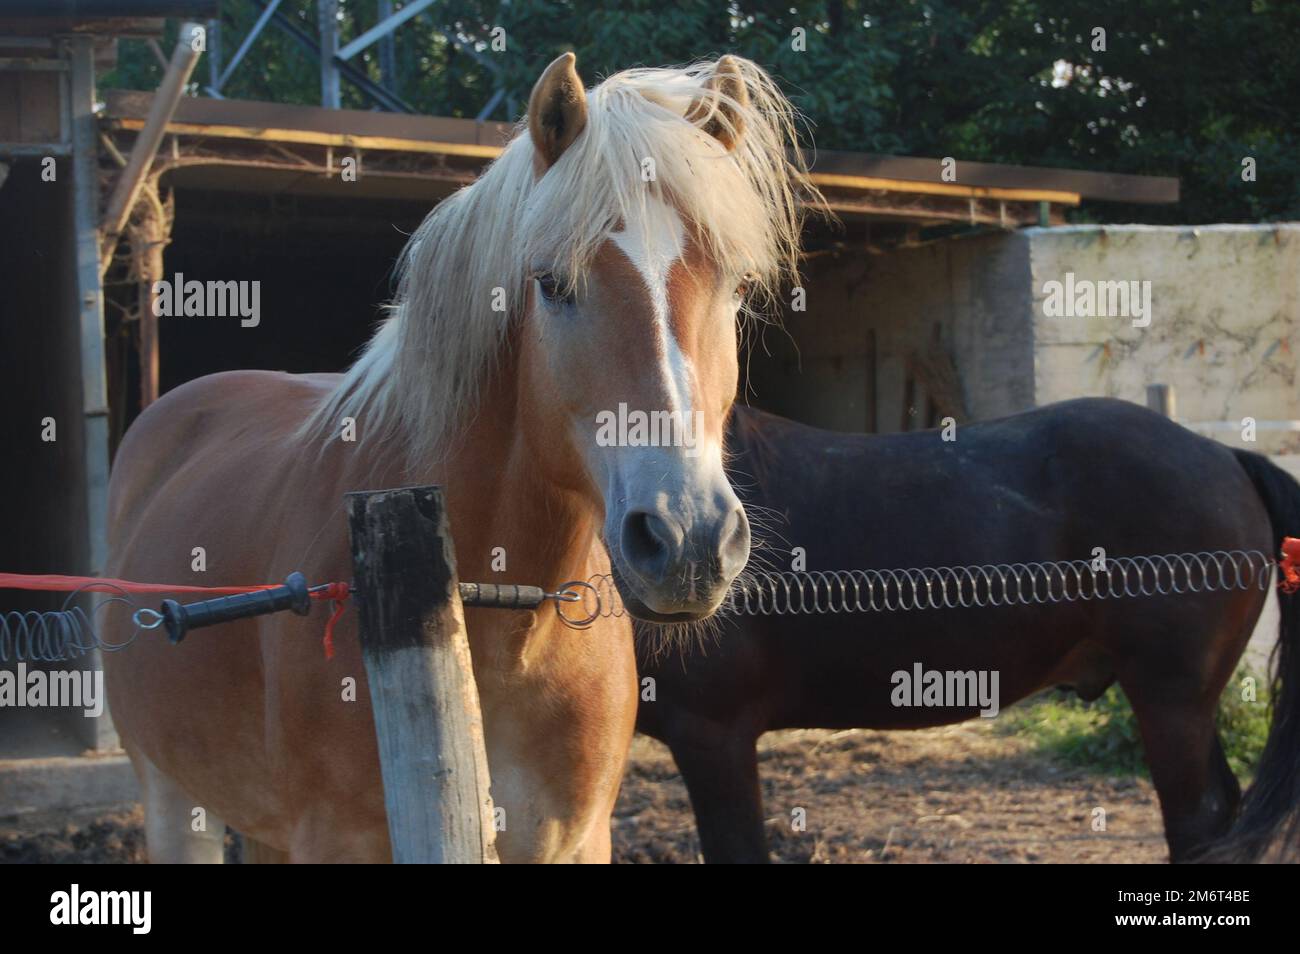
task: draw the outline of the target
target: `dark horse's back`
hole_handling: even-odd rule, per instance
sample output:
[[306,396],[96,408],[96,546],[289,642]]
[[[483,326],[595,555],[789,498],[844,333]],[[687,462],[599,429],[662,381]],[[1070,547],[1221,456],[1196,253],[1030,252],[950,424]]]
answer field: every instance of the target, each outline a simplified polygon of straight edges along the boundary
[[[766,540],[770,568],[790,571],[793,548],[804,549],[807,570],[880,569],[1092,559],[1096,548],[1113,557],[1237,549],[1275,552],[1275,531],[1239,453],[1197,435],[1134,403],[1086,398],[957,429],[952,441],[935,431],[853,436],[821,430],[738,406],[728,435],[733,483]],[[1047,686],[1070,685],[1091,699],[1117,678],[1140,710],[1143,696],[1185,699],[1189,710],[1211,709],[1241,654],[1265,598],[1259,587],[1224,592],[1013,607],[732,618],[705,650],[680,649],[642,658],[642,675],[656,678],[655,701],[641,703],[637,728],[669,744],[690,785],[698,816],[703,801],[747,799],[757,789],[752,743],[765,731],[787,727],[912,728],[959,721],[978,715],[983,703],[944,706],[896,705],[894,673],[922,670],[996,672],[1001,707]],[[700,818],[705,851],[730,860],[754,860],[753,825],[740,811],[731,831],[707,834]]]

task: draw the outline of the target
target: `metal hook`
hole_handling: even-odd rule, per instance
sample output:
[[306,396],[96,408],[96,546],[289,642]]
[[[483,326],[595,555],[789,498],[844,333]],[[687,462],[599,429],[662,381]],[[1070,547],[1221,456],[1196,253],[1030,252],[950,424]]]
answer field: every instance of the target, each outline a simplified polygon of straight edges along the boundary
[[[585,581],[570,581],[561,585],[554,596],[556,612],[560,620],[572,629],[588,629],[601,615],[602,608],[600,594],[595,586]],[[585,596],[576,589],[580,587],[590,591],[595,601],[595,610],[586,616],[577,618],[567,617],[562,609],[562,603],[572,603],[581,602],[586,605]]]
[[145,608],[140,608],[133,613],[132,619],[136,626],[145,630],[152,630],[157,628],[163,623],[164,619],[163,615],[151,609]]

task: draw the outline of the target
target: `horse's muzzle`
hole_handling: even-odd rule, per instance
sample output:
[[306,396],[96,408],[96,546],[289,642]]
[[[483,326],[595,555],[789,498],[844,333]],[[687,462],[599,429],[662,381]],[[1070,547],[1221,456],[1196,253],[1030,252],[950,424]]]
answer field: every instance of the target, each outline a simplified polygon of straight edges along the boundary
[[742,506],[737,502],[717,519],[687,522],[665,508],[633,509],[624,514],[619,526],[618,547],[610,548],[615,582],[626,607],[635,618],[655,622],[679,622],[703,619],[719,608],[732,581],[746,565],[750,548],[750,527]]

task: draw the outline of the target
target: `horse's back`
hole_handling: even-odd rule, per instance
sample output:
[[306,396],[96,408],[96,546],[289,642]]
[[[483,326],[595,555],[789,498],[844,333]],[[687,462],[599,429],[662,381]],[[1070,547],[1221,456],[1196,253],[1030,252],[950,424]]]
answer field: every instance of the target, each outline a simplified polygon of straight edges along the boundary
[[[1043,548],[1121,547],[1158,533],[1157,552],[1239,545],[1256,538],[1268,522],[1231,450],[1129,401],[1085,397],[985,422],[961,425],[946,434],[937,430],[877,435],[829,432],[746,408],[737,409],[728,444],[743,500],[778,515],[773,537],[791,546],[817,545],[819,568],[994,562],[1049,558]],[[1225,498],[1238,502],[1247,497],[1246,512],[1223,506]],[[855,560],[834,566],[823,560]],[[1091,540],[1100,532],[1109,540]]]
[[272,446],[283,450],[300,425],[340,378],[332,374],[298,375],[269,371],[231,371],[201,377],[174,389],[144,410],[127,432],[115,458],[109,485],[110,574],[118,575],[126,549],[136,531],[149,522],[149,512],[162,504],[179,507],[210,507],[254,479],[253,464],[262,470],[289,459],[283,453],[257,456],[259,450]]

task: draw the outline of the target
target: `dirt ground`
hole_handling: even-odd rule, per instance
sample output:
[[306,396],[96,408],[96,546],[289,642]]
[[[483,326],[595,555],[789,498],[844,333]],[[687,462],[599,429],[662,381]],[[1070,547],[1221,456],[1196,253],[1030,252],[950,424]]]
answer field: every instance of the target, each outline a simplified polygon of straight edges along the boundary
[[[1024,739],[996,734],[993,723],[978,721],[915,732],[796,730],[769,734],[760,742],[760,769],[766,809],[768,841],[775,861],[794,863],[985,863],[1166,862],[1167,856],[1157,801],[1150,783],[1143,779],[1108,777],[1062,767],[1033,751]],[[665,746],[639,736],[614,818],[613,839],[616,862],[683,863],[698,861],[698,843],[685,789]],[[793,831],[792,819],[794,808],[805,808],[806,831]],[[1093,831],[1094,812],[1105,811],[1105,832]]]
[[[977,722],[916,732],[798,730],[770,734],[761,742],[760,765],[767,811],[769,843],[775,860],[793,863],[1164,862],[1166,855],[1156,798],[1147,780],[1108,777],[1062,767],[1031,751],[1026,740],[996,734],[991,723]],[[665,747],[638,736],[613,822],[614,860],[632,863],[689,863],[698,861],[698,845],[686,790]],[[43,862],[135,862],[144,859],[139,808],[22,832],[0,825],[0,863]],[[794,831],[791,822],[794,808],[805,808],[806,831]],[[1092,830],[1097,808],[1105,810],[1105,832]]]

